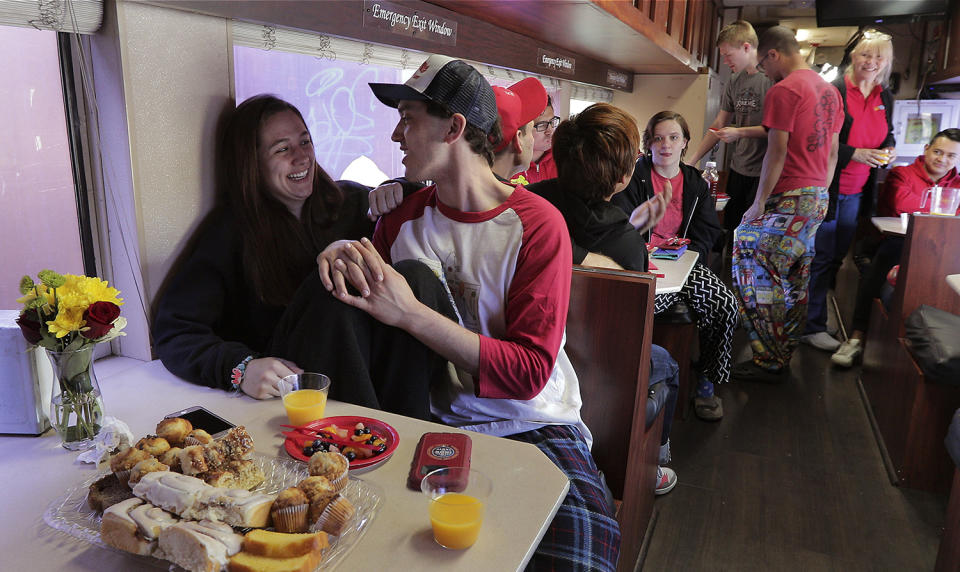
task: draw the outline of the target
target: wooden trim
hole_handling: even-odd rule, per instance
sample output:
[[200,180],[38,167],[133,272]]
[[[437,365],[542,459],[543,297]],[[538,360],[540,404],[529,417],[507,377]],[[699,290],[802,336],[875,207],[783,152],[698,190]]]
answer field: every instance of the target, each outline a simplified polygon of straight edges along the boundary
[[[607,70],[612,69],[627,75],[629,84],[623,91],[632,92],[633,73],[629,71],[571,51],[555,44],[545,43],[437,5],[415,0],[403,0],[402,6],[449,18],[457,22],[457,43],[453,46],[395,34],[383,30],[362,26],[363,0],[340,0],[336,2],[305,2],[294,0],[281,0],[273,1],[253,0],[240,2],[225,0],[130,0],[137,2],[260,24],[273,25],[417,50],[428,54],[439,53],[489,64],[572,81],[611,88],[607,83]],[[575,73],[567,74],[549,70],[536,65],[540,48],[576,59]]]

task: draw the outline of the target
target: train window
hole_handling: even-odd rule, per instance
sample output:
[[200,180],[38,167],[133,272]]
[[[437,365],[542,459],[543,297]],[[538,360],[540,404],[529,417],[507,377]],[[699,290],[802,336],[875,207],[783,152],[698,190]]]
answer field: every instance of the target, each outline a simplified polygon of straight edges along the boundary
[[0,26],[0,75],[3,87],[0,91],[0,109],[4,109],[3,135],[0,139],[0,245],[0,309],[17,309],[19,278],[24,275],[35,276],[39,270],[49,268],[65,273],[84,274],[84,265],[80,226],[68,135],[56,33],[50,31]]

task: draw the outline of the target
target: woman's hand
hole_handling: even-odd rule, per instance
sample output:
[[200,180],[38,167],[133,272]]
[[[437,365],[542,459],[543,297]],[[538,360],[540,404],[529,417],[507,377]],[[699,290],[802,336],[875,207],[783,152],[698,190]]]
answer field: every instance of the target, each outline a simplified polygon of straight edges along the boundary
[[370,220],[376,221],[379,217],[388,213],[397,208],[403,202],[403,189],[400,183],[396,182],[389,182],[381,185],[369,192],[368,197],[369,208],[367,213]]
[[280,396],[279,383],[282,378],[294,374],[303,373],[302,369],[292,362],[283,359],[272,357],[265,357],[251,360],[246,367],[240,389],[248,395],[256,399],[265,399]]
[[[358,275],[359,282],[352,285],[362,292],[369,291],[369,286],[364,277],[370,275],[373,281],[378,281],[383,279],[382,259],[378,255],[375,259],[371,257],[369,264],[358,249],[362,242],[347,240],[341,240],[330,244],[317,257],[318,268],[322,284],[329,291],[346,291],[346,286],[343,274],[336,269],[336,262],[339,260],[345,263],[353,263],[360,266],[370,265],[368,274]],[[364,238],[365,243],[373,247],[369,240]]]
[[886,151],[879,149],[870,149],[856,148],[851,159],[853,160],[871,167],[878,167],[888,163]]
[[656,226],[664,216],[668,205],[672,197],[672,186],[669,180],[664,181],[664,188],[662,192],[655,195],[635,208],[629,217],[630,224],[640,232],[644,232]]
[[749,223],[760,218],[764,213],[764,205],[754,202],[750,207],[744,214],[741,220],[741,223]]

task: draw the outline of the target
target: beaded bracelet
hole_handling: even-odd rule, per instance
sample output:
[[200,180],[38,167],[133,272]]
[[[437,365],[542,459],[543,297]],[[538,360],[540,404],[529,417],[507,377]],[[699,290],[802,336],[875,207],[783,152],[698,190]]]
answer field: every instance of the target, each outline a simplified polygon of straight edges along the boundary
[[241,385],[248,363],[254,359],[254,355],[248,355],[231,370],[231,385],[234,391],[240,391]]

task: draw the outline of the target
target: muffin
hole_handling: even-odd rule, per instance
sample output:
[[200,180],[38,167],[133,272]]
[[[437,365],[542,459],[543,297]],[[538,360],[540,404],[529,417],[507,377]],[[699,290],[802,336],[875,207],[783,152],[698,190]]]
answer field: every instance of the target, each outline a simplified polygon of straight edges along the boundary
[[138,449],[145,451],[151,455],[151,456],[158,457],[170,449],[170,444],[166,439],[156,436],[148,436],[139,440],[135,446]]
[[312,523],[316,521],[329,502],[336,496],[337,492],[333,486],[326,477],[320,476],[310,476],[299,483],[298,488],[305,493],[310,502],[308,514],[308,520]]
[[169,471],[169,466],[159,461],[158,459],[152,457],[139,462],[131,469],[128,482],[132,489],[132,487],[141,480],[142,476],[150,472],[165,471]]
[[182,472],[180,465],[179,453],[183,450],[179,447],[172,447],[157,457],[159,461],[169,466],[171,471],[178,472]]
[[329,534],[338,535],[342,534],[347,525],[352,518],[355,512],[355,508],[347,499],[340,495],[336,495],[327,505],[314,522],[312,526],[313,530],[321,530]]
[[184,443],[186,446],[199,445],[204,445],[214,442],[213,438],[209,433],[202,429],[194,429],[184,438]]
[[337,452],[325,452],[321,451],[314,454],[310,457],[308,468],[310,476],[322,476],[327,478],[333,486],[336,492],[342,491],[348,481],[349,460],[343,455]]
[[274,502],[271,509],[271,515],[275,531],[289,533],[299,533],[306,532],[308,528],[308,517],[309,499],[303,491],[296,487],[291,487],[280,492]]
[[171,446],[181,446],[189,433],[193,430],[192,424],[188,420],[181,418],[168,418],[162,420],[156,427],[156,435],[166,439]]
[[110,469],[121,483],[126,483],[129,478],[131,469],[138,463],[145,460],[153,458],[148,452],[133,447],[122,451],[110,459]]

